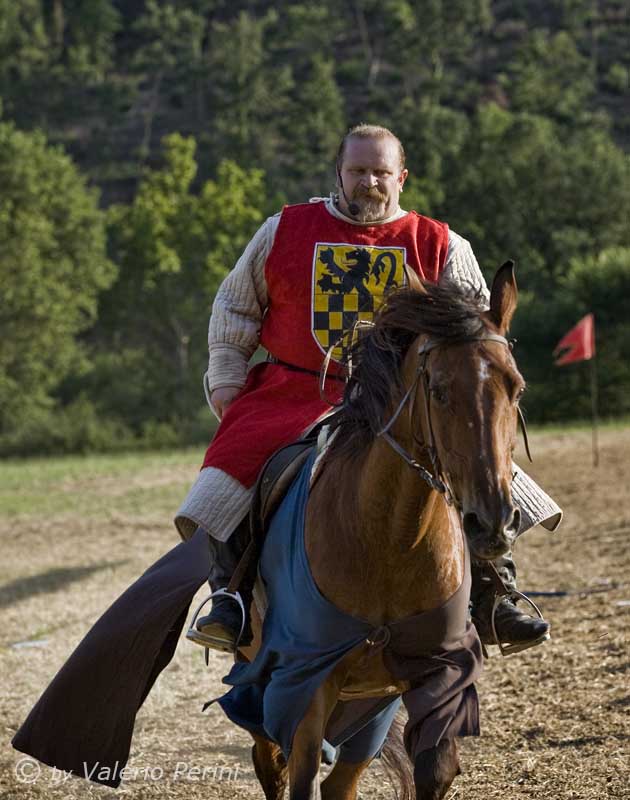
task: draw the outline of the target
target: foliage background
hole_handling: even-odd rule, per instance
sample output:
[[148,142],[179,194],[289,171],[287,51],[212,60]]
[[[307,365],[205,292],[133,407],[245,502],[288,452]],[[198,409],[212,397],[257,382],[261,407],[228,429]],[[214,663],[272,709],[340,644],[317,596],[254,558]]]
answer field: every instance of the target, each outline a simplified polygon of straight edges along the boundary
[[200,388],[206,357],[205,330],[215,290],[260,222],[286,202],[298,202],[333,189],[333,153],[346,127],[362,120],[390,125],[405,143],[411,174],[404,205],[445,220],[471,242],[487,277],[509,256],[517,261],[522,303],[517,317],[518,359],[530,387],[526,404],[529,418],[544,423],[589,415],[588,364],[554,368],[551,353],[560,336],[590,309],[596,313],[601,414],[612,417],[630,413],[630,324],[627,313],[630,279],[630,9],[626,0],[320,0],[307,3],[260,0],[20,0],[0,0],[0,454],[97,450],[206,441],[211,423]]

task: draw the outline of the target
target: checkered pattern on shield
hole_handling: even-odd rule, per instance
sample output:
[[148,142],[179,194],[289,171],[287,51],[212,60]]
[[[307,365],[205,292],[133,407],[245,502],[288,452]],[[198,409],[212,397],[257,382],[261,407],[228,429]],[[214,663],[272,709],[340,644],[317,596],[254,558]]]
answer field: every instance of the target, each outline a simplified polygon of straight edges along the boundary
[[372,321],[375,312],[382,303],[386,293],[405,284],[404,266],[406,258],[405,248],[391,247],[361,246],[337,243],[316,243],[313,264],[313,282],[312,329],[314,337],[324,354],[335,344],[332,356],[337,362],[342,359],[351,343],[350,337],[344,335],[360,320]]

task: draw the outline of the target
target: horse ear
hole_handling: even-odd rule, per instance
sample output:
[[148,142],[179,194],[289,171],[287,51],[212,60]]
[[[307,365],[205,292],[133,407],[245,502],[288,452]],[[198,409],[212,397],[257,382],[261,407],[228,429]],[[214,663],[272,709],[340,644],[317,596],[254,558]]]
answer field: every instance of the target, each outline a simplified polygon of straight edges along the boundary
[[419,276],[409,265],[405,263],[404,268],[407,288],[414,290],[423,294],[426,294],[426,290]]
[[498,269],[493,280],[490,299],[490,316],[503,335],[508,330],[517,305],[518,290],[514,274],[514,264],[513,260],[508,260]]

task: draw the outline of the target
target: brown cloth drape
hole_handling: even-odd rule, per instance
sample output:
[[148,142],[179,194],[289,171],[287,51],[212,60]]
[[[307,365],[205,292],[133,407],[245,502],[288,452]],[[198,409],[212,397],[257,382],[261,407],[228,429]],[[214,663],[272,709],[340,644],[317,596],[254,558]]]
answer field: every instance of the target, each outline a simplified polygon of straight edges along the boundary
[[120,772],[127,762],[136,715],[158,676],[172,658],[193,597],[208,576],[209,566],[208,535],[199,529],[191,539],[176,546],[154,564],[114,602],[90,630],[54,678],[13,738],[12,743],[15,748],[47,764],[103,784],[115,787],[120,783]]

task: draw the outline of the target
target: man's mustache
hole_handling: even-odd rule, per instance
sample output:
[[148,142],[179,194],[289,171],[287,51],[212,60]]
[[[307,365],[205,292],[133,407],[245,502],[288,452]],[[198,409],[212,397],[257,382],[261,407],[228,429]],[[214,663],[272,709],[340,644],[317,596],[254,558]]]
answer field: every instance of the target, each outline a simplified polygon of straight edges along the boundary
[[353,199],[366,199],[377,200],[383,202],[387,201],[387,196],[384,192],[379,191],[377,187],[366,188],[358,187],[353,191]]

